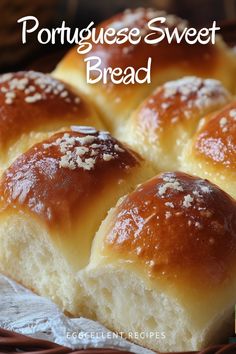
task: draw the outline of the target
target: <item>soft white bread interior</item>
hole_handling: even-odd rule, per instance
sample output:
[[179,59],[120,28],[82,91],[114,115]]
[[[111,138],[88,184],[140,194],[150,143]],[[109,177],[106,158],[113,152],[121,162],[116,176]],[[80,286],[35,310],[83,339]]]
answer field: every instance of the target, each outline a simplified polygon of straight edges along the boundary
[[69,129],[71,125],[95,126],[98,130],[104,128],[97,114],[93,108],[83,97],[79,96],[74,89],[60,81],[53,78],[49,75],[31,71],[25,71],[0,75],[0,170],[7,166],[18,156],[34,144],[62,129]]
[[212,79],[203,79],[195,77],[185,77],[178,80],[170,81],[159,87],[144,101],[140,105],[127,121],[119,130],[116,135],[119,139],[124,141],[141,154],[143,157],[151,162],[156,171],[164,171],[181,169],[181,161],[183,150],[190,139],[196,131],[200,120],[203,116],[220,108],[227,104],[232,98],[230,93],[225,89],[219,81]]
[[200,122],[198,130],[194,136],[185,147],[182,160],[182,170],[186,171],[191,173],[211,180],[236,199],[236,101],[234,101],[218,111],[203,118]]
[[81,283],[89,295],[84,306],[84,315],[90,315],[90,308],[99,321],[111,329],[125,333],[129,339],[133,333],[132,340],[146,347],[163,352],[199,350],[207,345],[217,343],[233,332],[236,285],[235,264],[236,250],[236,202],[230,196],[208,181],[179,172],[162,174],[140,185],[134,192],[120,199],[115,208],[111,209],[107,217],[103,222],[94,240],[90,262],[86,269],[80,272],[78,276]]
[[0,181],[0,271],[41,295],[52,298],[63,310],[77,316],[80,312],[81,296],[80,286],[76,281],[76,273],[88,263],[92,240],[101,222],[110,208],[114,206],[119,197],[133,190],[136,184],[150,177],[153,173],[147,164],[135,153],[125,147],[105,132],[98,132],[93,128],[77,127],[76,131],[71,131],[54,134],[51,138],[36,145],[18,158],[3,174]]
[[[138,28],[142,35],[142,40],[136,45],[130,43],[120,44],[93,44],[93,48],[86,54],[79,54],[76,47],[70,50],[57,66],[53,74],[56,77],[70,83],[91,100],[101,113],[108,127],[112,132],[121,126],[135,108],[159,85],[170,80],[175,80],[187,75],[194,75],[205,78],[210,77],[220,80],[231,92],[235,86],[234,77],[235,71],[235,57],[220,36],[216,36],[216,43],[190,45],[185,41],[178,43],[174,40],[170,45],[166,39],[155,45],[147,44],[143,38],[154,31],[148,27],[148,22],[152,19],[163,16],[167,19],[161,26],[159,21],[155,23],[155,27],[163,29],[167,28],[172,32],[175,26],[181,34],[188,25],[186,21],[172,15],[152,9],[137,9],[127,10],[103,22],[97,28],[97,32],[101,29],[113,28],[117,31],[123,28]],[[108,78],[108,83],[104,85],[101,81],[95,84],[87,84],[86,79],[86,65],[84,60],[95,56],[101,59],[100,69],[120,67],[123,71],[128,67],[132,67],[136,70],[147,65],[148,58],[152,57],[151,76],[151,83],[135,84],[115,84]],[[97,70],[92,76],[96,78]],[[96,64],[93,60],[92,65]]]

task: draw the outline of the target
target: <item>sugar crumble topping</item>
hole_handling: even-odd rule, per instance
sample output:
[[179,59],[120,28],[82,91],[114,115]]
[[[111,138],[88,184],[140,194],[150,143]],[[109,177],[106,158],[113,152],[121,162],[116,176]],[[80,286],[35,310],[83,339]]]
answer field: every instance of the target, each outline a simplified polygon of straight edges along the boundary
[[211,190],[209,186],[204,185],[200,184],[200,188],[203,193],[211,193]]
[[116,143],[114,144],[111,136],[106,132],[100,131],[96,135],[74,136],[66,133],[55,141],[51,143],[42,145],[46,149],[47,149],[53,146],[59,147],[60,152],[62,155],[59,161],[59,168],[67,168],[73,170],[80,168],[89,171],[93,169],[97,163],[98,159],[107,162],[119,158],[119,153],[123,153],[126,151]]
[[234,123],[235,121],[236,123],[236,109],[231,109],[228,114],[228,119],[224,116],[220,118],[219,123],[220,128],[224,134],[225,133],[228,132],[228,131],[230,127],[229,123],[232,122],[231,120],[232,119]]
[[186,183],[186,182],[179,178],[173,173],[168,174],[164,174],[161,176],[164,183],[158,184],[157,190],[157,196],[162,199],[164,198],[164,204],[167,209],[165,209],[164,216],[166,220],[174,216],[181,216],[189,210],[191,216],[191,210],[194,210],[198,212],[199,218],[196,216],[193,221],[192,216],[188,221],[188,226],[192,226],[201,230],[202,226],[202,218],[208,218],[213,216],[212,211],[207,209],[208,208],[205,202],[206,195],[207,195],[213,191],[210,185],[204,180],[196,180],[193,184],[193,188],[190,189]]
[[109,161],[115,158],[114,157],[114,156],[110,154],[106,153],[104,153],[103,156],[103,160],[105,161]]
[[196,228],[201,229],[202,227],[200,223],[201,222],[195,222],[195,226]]
[[191,207],[192,203],[194,200],[194,198],[189,194],[185,196],[184,197],[183,205],[186,209],[187,208]]
[[[221,84],[218,80],[210,79],[203,79],[192,76],[188,76],[178,80],[166,82],[163,86],[163,95],[164,99],[170,99],[175,97],[178,95],[180,96],[180,100],[187,105],[187,109],[184,113],[186,118],[189,119],[192,117],[191,110],[195,108],[201,111],[213,105],[219,105],[227,103],[231,95],[228,92]],[[178,116],[174,116],[171,121],[175,124],[178,120]],[[165,109],[166,102],[162,102],[162,108]]]
[[178,191],[183,191],[183,188],[179,182],[179,181],[176,180],[174,181],[171,180],[160,186],[158,192],[159,196],[164,196],[168,189],[170,189]]
[[[126,9],[123,13],[120,19],[116,19],[111,23],[109,23],[109,27],[119,30],[125,27],[130,28],[136,27],[140,29],[140,33],[143,37],[151,31],[148,27],[148,23],[150,20],[161,16],[167,18],[164,24],[159,23],[159,27],[164,28],[166,27],[171,29],[176,27],[179,32],[183,32],[186,27],[188,27],[188,21],[180,18],[175,15],[169,14],[164,11],[157,10],[152,8],[144,8],[140,7],[135,9]],[[130,50],[129,47],[124,47],[123,50],[124,54],[128,54]]]
[[168,219],[170,218],[172,214],[171,213],[170,211],[166,211],[165,214],[165,218]]
[[171,202],[166,202],[165,204],[167,207],[174,208],[174,204]]
[[0,76],[0,85],[3,85],[0,89],[0,93],[4,95],[6,105],[12,105],[15,101],[20,92],[23,93],[25,102],[31,104],[56,96],[62,99],[64,102],[69,103],[80,104],[80,97],[75,97],[70,93],[65,85],[61,82],[53,78],[49,75],[31,71],[26,72],[10,73],[4,74]]
[[222,117],[219,122],[220,126],[222,130],[222,132],[227,132],[228,130],[228,126],[227,128],[228,122],[228,121],[226,117]]
[[236,121],[236,109],[231,109],[229,113],[229,115],[232,119],[233,118],[234,121]]
[[[194,145],[194,149],[211,161],[215,164],[220,164],[229,171],[235,166],[235,142],[236,120],[236,108],[232,108],[235,106],[235,102],[229,106],[224,107],[219,111],[209,115],[206,120],[205,123],[198,132],[200,132],[195,140]],[[220,171],[215,171],[215,176],[220,180],[226,180],[226,176],[221,169]],[[212,171],[205,170],[205,175],[211,180],[212,175]],[[197,162],[198,167],[203,170],[204,166],[202,162]],[[211,163],[208,160],[207,164]]]

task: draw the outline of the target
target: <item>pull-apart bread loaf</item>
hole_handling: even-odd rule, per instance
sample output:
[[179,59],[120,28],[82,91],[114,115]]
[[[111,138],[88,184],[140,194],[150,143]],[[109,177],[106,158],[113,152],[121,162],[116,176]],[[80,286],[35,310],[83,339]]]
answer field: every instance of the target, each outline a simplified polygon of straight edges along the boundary
[[[101,29],[113,28],[118,31],[123,28],[138,28],[142,35],[142,40],[136,45],[128,42],[121,44],[96,44],[92,43],[93,47],[87,54],[79,54],[75,46],[62,60],[56,68],[53,75],[73,85],[90,99],[101,112],[109,128],[113,133],[124,121],[137,106],[145,98],[158,86],[169,80],[174,80],[187,75],[194,75],[205,78],[210,77],[220,80],[230,92],[234,89],[235,57],[218,34],[215,45],[210,43],[205,45],[198,43],[191,45],[184,40],[179,43],[173,41],[170,45],[166,39],[155,45],[144,43],[144,37],[153,32],[152,40],[156,35],[148,26],[148,22],[152,19],[162,16],[166,17],[166,23],[155,22],[155,27],[167,28],[171,31],[176,27],[181,34],[188,25],[187,22],[175,16],[151,9],[140,8],[125,11],[103,22],[97,28],[97,32]],[[106,85],[101,82],[94,84],[86,84],[86,65],[84,60],[95,55],[101,59],[100,70],[119,67],[123,70],[128,67],[132,67],[136,70],[147,65],[148,58],[152,57],[151,84],[115,84],[110,81]]]
[[103,128],[97,115],[90,105],[81,97],[76,94],[70,87],[48,75],[37,72],[30,71],[26,72],[21,72],[4,74],[0,76],[0,170],[5,167],[16,157],[37,142],[63,128],[68,128],[72,125],[77,125],[94,126],[99,129]]
[[183,150],[189,140],[196,131],[200,120],[203,116],[220,108],[227,104],[231,100],[231,95],[222,85],[219,81],[212,79],[203,79],[195,77],[185,77],[178,80],[170,81],[159,87],[143,102],[120,129],[117,135],[119,138],[127,143],[153,164],[154,168],[159,171],[177,170],[181,168]]
[[191,173],[211,180],[235,198],[236,198],[236,101],[234,101],[222,109],[221,110],[203,118],[200,122],[198,131],[186,146],[184,152],[182,163],[182,169]]
[[[95,29],[97,38],[100,30],[111,28],[116,30],[138,28],[143,39],[136,45],[127,42],[122,44],[100,44],[98,39],[87,54],[79,54],[76,47],[71,49],[50,76],[32,71],[3,74],[0,78],[0,271],[39,294],[50,298],[69,314],[96,319],[112,330],[126,334],[129,339],[149,348],[163,352],[201,349],[209,344],[217,343],[231,334],[236,293],[236,201],[232,197],[236,198],[236,104],[231,95],[235,87],[236,60],[232,52],[217,34],[215,44],[189,44],[185,41],[168,43],[166,39],[155,45],[145,43],[144,38],[154,31],[148,27],[149,20],[162,16],[167,20],[159,29],[172,31],[176,28],[182,35],[188,24],[180,18],[150,9],[136,9],[123,12],[102,23]],[[128,66],[135,71],[146,66],[151,57],[151,83],[117,84],[108,76],[107,82],[86,83],[86,60],[92,57],[101,59],[100,68],[103,73],[109,68],[124,72]],[[151,179],[159,171],[185,171],[163,173]],[[103,131],[106,126],[115,137]]]
[[81,127],[74,131],[57,133],[47,140],[37,144],[19,157],[4,173],[0,180],[0,271],[41,295],[50,297],[64,310],[76,315],[80,313],[79,309],[82,298],[79,285],[76,281],[76,273],[88,263],[92,240],[99,226],[109,209],[114,206],[119,197],[131,191],[140,182],[150,177],[152,173],[148,166],[137,154],[126,148],[107,133]]
[[208,181],[179,172],[162,174],[140,185],[134,192],[120,199],[115,208],[111,210],[101,226],[94,240],[90,262],[87,268],[78,275],[89,296],[87,300],[88,314],[92,308],[98,320],[109,328],[126,333],[146,333],[131,337],[135,342],[161,352],[191,350],[198,350],[210,344],[218,343],[233,332],[235,298],[236,290],[236,202],[230,196]]

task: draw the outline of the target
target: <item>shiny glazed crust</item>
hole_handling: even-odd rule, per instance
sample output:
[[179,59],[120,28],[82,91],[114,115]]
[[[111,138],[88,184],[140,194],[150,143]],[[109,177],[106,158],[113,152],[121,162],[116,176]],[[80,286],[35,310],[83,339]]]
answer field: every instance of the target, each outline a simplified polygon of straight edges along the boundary
[[0,114],[0,155],[3,155],[8,150],[10,145],[14,144],[23,134],[28,134],[35,132],[56,131],[63,127],[68,127],[71,125],[94,125],[99,127],[99,120],[90,106],[67,85],[55,79],[48,75],[32,71],[19,72],[0,75],[0,105],[1,109]]
[[[171,45],[164,40],[156,45],[149,45],[142,40],[139,44],[134,45],[130,44],[93,44],[92,50],[87,54],[84,55],[77,52],[77,47],[71,49],[58,65],[53,74],[57,77],[69,82],[89,98],[93,96],[93,102],[102,115],[110,130],[116,134],[116,130],[120,127],[130,114],[138,105],[144,99],[159,85],[170,80],[174,80],[182,77],[186,75],[194,75],[202,77],[209,77],[218,79],[223,82],[226,88],[233,92],[233,84],[232,76],[235,71],[235,63],[232,55],[227,47],[218,36],[215,45],[210,44],[204,45],[198,44],[190,45],[183,41],[179,43],[172,42]],[[98,56],[102,62],[99,69],[119,67],[123,69],[130,66],[136,69],[147,65],[148,58],[152,56],[151,84],[138,84],[126,85],[122,84],[115,85],[110,81],[105,85],[101,82],[91,85],[86,84],[86,68],[84,59],[93,56]],[[171,15],[151,9],[145,9],[141,8],[137,9],[128,10],[109,19],[101,23],[97,28],[98,32],[101,28],[113,27],[117,30],[126,27],[130,29],[136,27],[140,29],[143,37],[150,34],[151,30],[147,28],[147,24],[150,19],[159,16],[166,16],[167,22],[162,26],[171,30],[176,26],[180,32],[187,26],[186,21],[175,16]]]
[[173,285],[181,286],[180,284],[187,281],[188,286],[196,286],[206,290],[222,285],[229,277],[235,267],[234,263],[236,252],[236,202],[217,187],[206,180],[201,179],[179,172],[174,173],[164,173],[143,184],[132,193],[124,198],[115,209],[103,241],[103,254],[108,257],[111,253],[113,258],[117,257],[136,264],[141,263],[149,275],[157,282],[157,279],[164,280]]
[[[228,49],[218,37],[216,45],[189,45],[185,42],[170,45],[165,41],[153,47],[142,42],[138,45],[95,45],[89,54],[81,56],[74,47],[59,64],[53,75],[65,81],[68,85],[50,76],[30,71],[7,74],[0,76],[0,155],[10,163],[7,152],[23,137],[33,136],[32,140],[24,141],[15,156],[19,156],[2,175],[0,181],[0,270],[41,295],[50,297],[64,310],[75,316],[82,315],[98,319],[109,328],[127,333],[132,322],[137,331],[157,329],[161,321],[175,340],[166,342],[170,350],[178,348],[195,349],[219,337],[218,328],[223,327],[222,336],[229,332],[227,325],[235,301],[236,201],[212,182],[180,172],[166,172],[148,180],[154,173],[147,160],[154,158],[157,171],[183,169],[184,148],[192,143],[192,153],[197,162],[216,167],[229,185],[228,172],[235,177],[236,123],[236,102],[218,112],[207,115],[229,103],[232,98],[227,89],[232,90],[233,66]],[[102,60],[101,69],[132,66],[135,70],[146,65],[148,58],[152,57],[152,85],[116,85],[110,82],[105,86],[101,83],[92,86],[86,85],[84,60],[90,56],[99,56]],[[163,15],[167,17],[167,28],[182,30],[187,24],[179,18],[149,9],[126,10],[103,23],[97,29],[112,27],[117,29],[138,27],[144,36],[150,33],[145,24],[152,18]],[[96,113],[97,108],[106,125],[116,137],[124,139],[125,143],[121,143],[106,132],[78,125],[101,127],[101,123]],[[162,351],[155,341],[149,348]],[[172,318],[179,320],[179,326],[171,325]],[[149,347],[148,339],[137,342]],[[225,85],[226,89],[217,81],[211,78],[217,78]],[[182,77],[185,75],[198,75],[198,77]],[[37,133],[49,135],[36,137]],[[170,160],[160,165],[166,157]],[[198,174],[191,168],[189,173]],[[215,302],[211,304],[213,294]]]
[[15,210],[27,210],[41,218],[51,227],[57,228],[58,230],[70,228],[74,221],[83,210],[92,206],[104,189],[128,176],[133,167],[139,167],[141,160],[138,155],[125,148],[107,133],[94,130],[88,131],[87,128],[80,127],[73,131],[64,132],[54,135],[50,139],[36,145],[18,158],[2,176],[0,189],[1,199],[1,211],[8,209]]
[[193,147],[193,154],[198,162],[205,162],[214,166],[222,171],[235,171],[236,165],[236,101],[228,105],[218,112],[214,113],[202,121],[201,127],[194,138]]

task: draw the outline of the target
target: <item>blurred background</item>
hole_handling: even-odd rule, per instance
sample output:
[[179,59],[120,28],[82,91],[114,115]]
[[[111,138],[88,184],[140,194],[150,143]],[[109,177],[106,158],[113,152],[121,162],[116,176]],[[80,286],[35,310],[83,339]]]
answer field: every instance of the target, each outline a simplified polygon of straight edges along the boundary
[[60,26],[62,20],[65,20],[67,25],[73,28],[76,27],[83,28],[91,21],[97,23],[127,8],[138,7],[154,7],[180,16],[189,20],[192,25],[199,27],[211,24],[214,19],[222,28],[222,34],[229,45],[236,45],[236,0],[47,0],[0,0],[0,12],[1,16],[0,27],[0,72],[30,68],[47,72],[52,70],[57,62],[64,54],[68,50],[68,46],[53,45],[45,46],[38,43],[36,37],[31,36],[31,41],[23,46],[21,42],[21,25],[17,24],[17,20],[23,16],[32,15],[37,17],[40,22],[40,27],[48,27],[48,28]]

